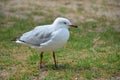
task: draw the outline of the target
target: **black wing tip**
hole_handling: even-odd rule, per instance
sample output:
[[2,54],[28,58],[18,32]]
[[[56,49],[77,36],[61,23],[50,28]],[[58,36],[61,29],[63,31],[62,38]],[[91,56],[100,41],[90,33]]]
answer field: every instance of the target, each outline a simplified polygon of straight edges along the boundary
[[21,37],[16,37],[11,40],[11,41],[15,41],[19,39]]

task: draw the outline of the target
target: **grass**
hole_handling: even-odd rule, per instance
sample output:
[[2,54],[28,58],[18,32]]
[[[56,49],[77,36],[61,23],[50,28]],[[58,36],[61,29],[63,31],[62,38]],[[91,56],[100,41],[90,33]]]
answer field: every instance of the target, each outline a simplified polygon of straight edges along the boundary
[[[80,29],[71,29],[71,35],[70,39],[65,47],[63,47],[60,51],[56,52],[58,64],[64,66],[65,68],[60,70],[56,70],[53,65],[53,61],[51,57],[52,55],[48,53],[44,53],[44,64],[48,69],[45,76],[42,80],[59,80],[63,79],[67,80],[82,79],[89,79],[87,80],[99,79],[103,78],[104,79],[111,79],[109,78],[118,76],[119,78],[119,74],[120,68],[119,69],[120,64],[119,43],[120,39],[119,36],[119,32],[116,32],[112,27],[107,25],[103,22],[100,22],[98,19],[98,22],[81,23],[81,27],[78,28]],[[33,28],[32,26],[34,26],[38,24],[42,24],[42,23],[38,23],[34,24],[31,20],[23,19],[18,19],[18,22],[14,24],[15,25],[9,27],[5,27],[1,26],[0,33],[1,38],[0,39],[1,43],[0,44],[0,54],[1,56],[0,61],[1,65],[0,68],[2,73],[1,74],[2,79],[7,79],[14,80],[18,79],[27,80],[32,80],[36,78],[40,78],[41,73],[38,68],[39,64],[39,52],[35,51],[34,49],[11,42],[10,40],[16,36],[18,36],[24,32],[29,30]],[[99,25],[106,25],[103,31],[101,32],[96,32],[95,29]],[[3,71],[7,71],[4,74]],[[44,25],[46,23],[44,22],[43,22]],[[7,76],[6,78],[4,77]]]
[[[48,14],[43,14],[42,12],[40,13],[36,11],[37,12],[34,12],[28,15],[28,16],[41,15],[45,16],[45,20],[43,20],[40,22],[34,22],[33,18],[31,17],[24,19],[13,17],[8,17],[2,14],[0,14],[0,21],[2,21],[0,26],[0,79],[3,80],[55,80],[109,80],[113,79],[118,80],[120,79],[120,33],[118,29],[117,31],[115,25],[120,25],[119,23],[119,19],[117,20],[111,20],[107,19],[104,17],[95,18],[95,21],[91,21],[87,22],[88,21],[79,22],[75,22],[79,27],[80,28],[76,29],[71,28],[70,31],[71,35],[69,40],[65,46],[63,48],[56,52],[56,56],[58,64],[59,65],[65,67],[62,69],[55,69],[53,64],[52,54],[48,53],[44,54],[43,62],[44,66],[49,70],[42,72],[39,71],[39,60],[40,60],[39,56],[39,52],[29,47],[23,45],[17,44],[16,43],[11,41],[14,37],[19,36],[23,33],[30,30],[34,28],[34,26],[47,24],[52,23],[52,20],[54,20],[54,16],[52,13]],[[63,7],[56,10],[61,10],[59,11],[68,14],[66,13],[72,12]],[[14,22],[14,24],[10,25],[5,25],[10,22]],[[79,12],[85,10],[81,8],[79,8]],[[59,15],[54,15],[57,16]]]

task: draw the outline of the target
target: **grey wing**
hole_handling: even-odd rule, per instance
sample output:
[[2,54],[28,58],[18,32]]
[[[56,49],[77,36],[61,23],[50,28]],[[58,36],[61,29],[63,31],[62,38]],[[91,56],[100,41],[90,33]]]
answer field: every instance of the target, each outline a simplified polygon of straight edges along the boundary
[[48,41],[52,38],[52,34],[51,36],[52,32],[52,30],[48,28],[47,29],[45,28],[37,28],[39,29],[34,29],[31,31],[24,33],[19,39],[19,41],[21,41],[27,44],[29,44],[35,46],[40,46],[40,44],[41,44]]

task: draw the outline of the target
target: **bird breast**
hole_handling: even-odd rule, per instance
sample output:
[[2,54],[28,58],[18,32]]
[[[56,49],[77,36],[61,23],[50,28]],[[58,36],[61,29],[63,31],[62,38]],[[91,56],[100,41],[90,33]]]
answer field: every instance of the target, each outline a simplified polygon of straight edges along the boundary
[[58,29],[58,30],[53,32],[52,35],[54,36],[50,42],[40,47],[42,48],[40,50],[42,51],[46,51],[44,52],[49,51],[55,51],[64,46],[64,45],[67,41],[69,38],[69,33],[68,29],[64,28],[60,29]]
[[53,37],[53,41],[59,44],[63,44],[66,43],[69,38],[69,33],[68,29],[64,28],[58,30],[54,32],[53,31],[53,35],[56,35]]

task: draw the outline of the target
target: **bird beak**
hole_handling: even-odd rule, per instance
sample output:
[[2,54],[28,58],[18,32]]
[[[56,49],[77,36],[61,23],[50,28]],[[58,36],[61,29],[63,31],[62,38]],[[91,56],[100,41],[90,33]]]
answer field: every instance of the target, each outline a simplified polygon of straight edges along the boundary
[[74,25],[68,25],[71,27],[78,28],[78,26]]

